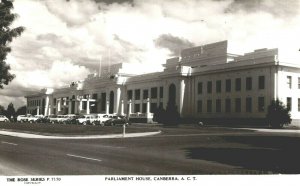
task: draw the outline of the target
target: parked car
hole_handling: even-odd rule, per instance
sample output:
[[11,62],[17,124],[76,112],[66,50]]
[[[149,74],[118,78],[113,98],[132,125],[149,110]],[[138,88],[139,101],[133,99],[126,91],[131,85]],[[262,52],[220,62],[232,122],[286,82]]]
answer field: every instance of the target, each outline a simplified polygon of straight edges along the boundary
[[44,117],[41,115],[37,115],[33,116],[34,115],[27,117],[27,122],[32,123],[36,123],[39,118]]
[[129,125],[131,124],[129,120],[124,116],[111,116],[113,117],[103,123],[105,124],[103,125],[108,126],[121,125],[126,124],[124,125]]
[[43,116],[45,117],[39,117],[36,121],[36,123],[42,123],[47,124],[45,123],[50,123],[50,120],[48,116]]
[[76,121],[79,117],[79,115],[71,114],[66,115],[68,116],[66,120],[63,121],[64,124],[76,124]]
[[97,117],[94,115],[83,115],[81,116],[77,119],[76,120],[77,124],[88,125],[86,124],[91,124],[95,125],[95,121],[97,121]]
[[32,116],[30,115],[32,114],[29,114],[25,115],[21,115],[17,116],[17,122],[22,122],[20,123],[27,122],[28,121],[28,117]]
[[55,122],[61,124],[65,123],[63,122],[65,121],[69,118],[68,117],[67,115],[57,115]]
[[9,122],[10,121],[6,116],[2,115],[0,115],[0,122]]
[[57,123],[57,116],[55,115],[49,115],[48,118],[49,118],[49,122],[53,124],[56,123]]
[[112,115],[106,114],[95,114],[96,119],[94,121],[94,125],[99,125],[104,126],[104,122],[112,118]]

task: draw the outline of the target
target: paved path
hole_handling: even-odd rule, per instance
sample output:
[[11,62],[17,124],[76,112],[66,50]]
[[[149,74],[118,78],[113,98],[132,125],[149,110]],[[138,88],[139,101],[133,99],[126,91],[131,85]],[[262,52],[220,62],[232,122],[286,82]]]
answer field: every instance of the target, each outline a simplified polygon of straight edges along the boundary
[[260,132],[264,132],[279,133],[296,133],[300,134],[300,130],[286,129],[268,129],[252,128],[241,128],[243,129],[252,130]]
[[113,138],[125,138],[138,137],[149,136],[159,134],[161,133],[161,131],[153,132],[131,133],[126,133],[124,137],[123,134],[116,134],[98,135],[85,135],[67,136],[56,136],[58,135],[53,136],[47,135],[33,134],[17,132],[8,131],[4,130],[0,130],[0,134],[2,135],[18,137],[22,138],[26,138],[45,139],[94,139]]

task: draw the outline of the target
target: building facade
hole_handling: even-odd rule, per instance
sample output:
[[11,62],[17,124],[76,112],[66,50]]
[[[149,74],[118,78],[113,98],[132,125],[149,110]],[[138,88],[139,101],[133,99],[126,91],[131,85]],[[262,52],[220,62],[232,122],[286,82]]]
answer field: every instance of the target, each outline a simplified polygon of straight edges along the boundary
[[107,113],[125,114],[131,117],[142,117],[151,118],[154,110],[160,105],[166,108],[168,102],[174,101],[182,118],[196,118],[207,119],[211,118],[228,119],[264,119],[269,105],[272,99],[278,98],[291,109],[292,120],[296,124],[300,118],[300,66],[282,62],[278,60],[278,49],[261,49],[242,55],[231,54],[227,52],[228,45],[227,41],[220,42],[186,49],[181,52],[181,56],[169,59],[168,58],[161,71],[149,73],[141,73],[137,64],[130,64],[124,63],[105,68],[98,74],[89,75],[85,80],[71,83],[68,87],[53,89],[47,88],[36,94],[26,96],[28,113],[34,113],[46,115],[55,114],[74,114]]

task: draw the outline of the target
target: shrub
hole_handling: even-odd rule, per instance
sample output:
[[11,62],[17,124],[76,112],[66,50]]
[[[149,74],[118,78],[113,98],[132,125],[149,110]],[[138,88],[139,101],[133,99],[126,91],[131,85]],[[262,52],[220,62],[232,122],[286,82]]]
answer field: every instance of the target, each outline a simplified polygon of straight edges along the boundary
[[272,100],[271,104],[268,107],[268,111],[266,117],[267,120],[269,124],[272,128],[281,128],[285,125],[286,125],[290,124],[292,120],[291,118],[290,111],[280,100],[276,99],[277,100]]

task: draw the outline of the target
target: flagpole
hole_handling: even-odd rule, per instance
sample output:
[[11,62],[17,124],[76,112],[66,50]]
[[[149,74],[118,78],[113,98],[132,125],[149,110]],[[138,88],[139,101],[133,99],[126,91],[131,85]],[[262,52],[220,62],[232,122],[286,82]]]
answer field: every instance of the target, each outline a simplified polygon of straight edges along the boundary
[[100,56],[99,67],[99,72],[98,76],[101,77],[101,69],[102,71],[101,67],[102,63],[101,65],[102,61],[102,56]]
[[109,65],[108,63],[108,73],[110,76],[110,66],[111,60],[110,62],[111,58],[110,60],[111,56],[111,50],[109,46],[108,56],[109,54],[108,59],[109,57],[108,61]]

